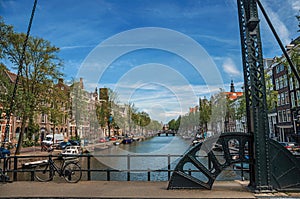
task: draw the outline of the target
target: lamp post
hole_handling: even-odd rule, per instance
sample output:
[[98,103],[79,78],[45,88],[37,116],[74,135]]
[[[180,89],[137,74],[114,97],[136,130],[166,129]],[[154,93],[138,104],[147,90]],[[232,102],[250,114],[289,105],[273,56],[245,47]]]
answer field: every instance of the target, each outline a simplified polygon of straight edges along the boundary
[[108,137],[110,138],[111,137],[110,132],[110,125],[112,122],[113,118],[111,114],[110,115],[108,121]]

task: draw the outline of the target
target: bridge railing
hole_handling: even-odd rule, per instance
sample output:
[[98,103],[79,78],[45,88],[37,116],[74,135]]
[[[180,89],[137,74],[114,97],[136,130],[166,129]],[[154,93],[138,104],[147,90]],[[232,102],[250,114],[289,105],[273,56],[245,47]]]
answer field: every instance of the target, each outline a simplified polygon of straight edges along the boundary
[[[165,181],[169,180],[178,160],[183,156],[181,155],[173,155],[169,154],[163,155],[146,154],[110,155],[100,155],[82,154],[82,155],[75,156],[79,158],[83,174],[82,180],[104,180],[108,181],[112,180],[125,181]],[[41,160],[48,159],[48,155],[38,155],[34,156],[10,156],[6,158],[2,162],[3,171],[10,176],[10,179],[14,181],[34,181],[34,162]],[[137,168],[135,164],[137,160],[133,160],[142,158],[153,159],[159,159],[159,161],[164,161],[162,168],[150,168],[151,166],[143,168]],[[108,159],[113,162],[117,159],[122,159],[123,168],[114,168],[104,164],[107,162],[102,160]],[[238,176],[243,180],[245,179],[245,174],[247,171],[245,164],[240,164]],[[188,168],[184,171],[190,173],[199,171],[195,168]],[[198,156],[205,159],[206,159],[209,168],[211,166],[207,156]],[[232,167],[229,171],[238,171]],[[57,155],[52,155],[54,159]]]

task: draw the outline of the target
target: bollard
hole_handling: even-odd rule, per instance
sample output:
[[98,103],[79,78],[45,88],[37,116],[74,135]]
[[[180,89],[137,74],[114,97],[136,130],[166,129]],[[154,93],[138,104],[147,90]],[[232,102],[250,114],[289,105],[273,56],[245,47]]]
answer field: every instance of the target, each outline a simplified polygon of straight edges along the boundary
[[171,172],[171,162],[170,164],[171,160],[170,154],[168,154],[168,180],[170,180]]
[[127,159],[127,181],[130,181],[130,154],[128,154]]
[[87,158],[88,156],[87,167],[87,173],[88,171],[87,176],[88,179],[86,180],[90,181],[91,179],[91,168],[90,170],[91,165],[90,162],[91,164],[90,160],[91,162],[91,157],[89,153],[88,155]]
[[31,181],[34,181],[34,170],[32,170],[30,171],[31,175]]
[[18,162],[17,156],[14,156],[14,163],[13,176],[13,180],[16,181],[17,181],[17,171],[18,173],[17,168],[17,160]]
[[107,181],[110,181],[110,169],[108,167],[107,172]]
[[244,181],[244,173],[243,160],[241,163],[241,173],[242,181]]
[[148,167],[147,175],[148,179],[147,177],[148,181],[151,181],[151,177],[150,173],[151,173],[150,169]]

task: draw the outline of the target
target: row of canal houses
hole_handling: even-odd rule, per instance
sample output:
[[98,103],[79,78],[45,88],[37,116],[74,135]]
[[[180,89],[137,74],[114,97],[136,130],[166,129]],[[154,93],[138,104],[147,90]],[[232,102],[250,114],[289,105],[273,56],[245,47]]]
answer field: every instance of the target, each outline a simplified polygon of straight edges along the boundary
[[[300,86],[290,66],[285,66],[286,58],[283,56],[279,58],[270,59],[265,61],[267,68],[267,72],[272,80],[274,90],[277,91],[277,101],[276,106],[273,110],[268,113],[270,132],[270,137],[275,139],[279,141],[294,141],[300,143]],[[289,55],[292,59],[294,65],[300,75],[300,37],[296,38],[298,39],[293,40],[290,44],[285,47]]]
[[[275,57],[271,59],[264,59],[266,86],[267,90],[274,91],[277,95],[277,99],[274,104],[269,105],[268,115],[269,129],[269,137],[280,142],[296,142],[300,143],[300,88],[299,83],[296,79],[292,71],[291,66],[287,65],[286,57],[282,56],[280,57]],[[289,55],[292,59],[294,65],[300,74],[299,67],[300,69],[300,37],[296,38],[298,39],[293,40],[290,44],[286,46],[286,50]],[[245,121],[235,121],[235,126],[239,126],[239,129],[243,129],[245,125]]]
[[[268,114],[269,132],[269,137],[280,142],[296,142],[300,143],[300,86],[293,73],[290,66],[287,66],[286,58],[283,56],[281,57],[275,57],[271,59],[264,59],[265,77],[267,90],[274,93],[277,98],[274,103],[269,106]],[[216,133],[225,132],[246,132],[246,118],[244,117],[237,121],[234,116],[228,114],[219,121],[212,121],[209,125],[208,130],[211,130]],[[300,36],[294,40],[290,44],[285,47],[300,75]],[[230,91],[228,92],[223,92],[226,97],[233,102],[231,107],[236,110],[239,105],[239,100],[242,95],[243,97],[243,92],[239,92],[235,91],[234,83],[231,80]],[[198,111],[198,105],[194,109],[190,108],[190,113],[193,112]]]
[[[58,125],[54,126],[47,114],[40,113],[35,116],[35,122],[39,127],[39,132],[34,136],[38,136],[39,141],[49,133],[62,133],[66,139],[70,139],[72,137],[78,136],[82,139],[90,140],[106,136],[107,132],[107,127],[101,129],[100,126],[93,126],[91,117],[96,117],[89,114],[81,114],[80,119],[80,123],[76,121],[74,110],[69,104],[75,104],[74,99],[70,91],[72,87],[64,83],[63,79],[59,79],[55,86],[62,90],[70,98],[66,104],[61,108],[64,113],[62,120]],[[107,91],[107,88],[100,88],[99,93],[97,87],[94,92],[89,92],[84,89],[84,85],[83,80],[84,79],[80,78],[79,82],[72,83],[78,85],[79,89],[83,91],[81,104],[83,100],[86,105],[85,109],[87,113],[96,113],[96,105],[100,103],[101,105],[100,94],[101,90]],[[9,121],[9,131],[6,135],[6,139],[9,143],[16,144],[18,140],[21,129],[21,118],[16,116],[12,115]],[[0,102],[0,143],[4,142],[5,136],[5,132],[7,121],[6,114],[4,108]],[[10,84],[14,85],[17,75],[5,69],[0,71],[1,76],[0,80],[7,80]],[[3,82],[0,81],[1,92],[5,92],[6,88],[4,86]],[[26,139],[27,126],[25,129],[25,134],[24,138]],[[94,138],[90,137],[93,136]]]

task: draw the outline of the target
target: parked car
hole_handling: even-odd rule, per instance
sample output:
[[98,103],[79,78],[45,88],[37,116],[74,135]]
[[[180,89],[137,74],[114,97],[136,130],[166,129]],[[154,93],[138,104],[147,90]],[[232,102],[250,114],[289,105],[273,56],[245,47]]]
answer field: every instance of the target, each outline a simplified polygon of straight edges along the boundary
[[64,149],[74,149],[80,151],[78,152],[82,152],[82,148],[80,146],[76,146],[72,145],[73,146],[68,146]]
[[64,137],[63,134],[54,134],[54,138],[53,139],[53,134],[50,134],[46,135],[46,136],[42,142],[43,145],[49,146],[53,144],[54,142],[54,146],[58,146],[60,143],[64,141]]
[[69,140],[67,141],[71,143],[71,145],[76,146],[80,146],[80,141],[76,140]]
[[116,141],[118,139],[114,136],[113,136],[108,139],[111,141]]
[[293,151],[298,152],[300,152],[300,145],[298,143],[294,143],[293,150]]
[[55,148],[62,150],[63,150],[68,146],[70,146],[73,145],[69,142],[62,142]]
[[295,151],[300,151],[300,147],[297,143],[293,142],[278,142],[287,149],[292,152]]
[[104,138],[100,138],[99,141],[99,143],[103,143],[106,142],[106,139]]
[[78,155],[82,153],[82,150],[80,146],[76,146],[72,145],[71,146],[67,146],[62,152],[61,154],[66,155]]

